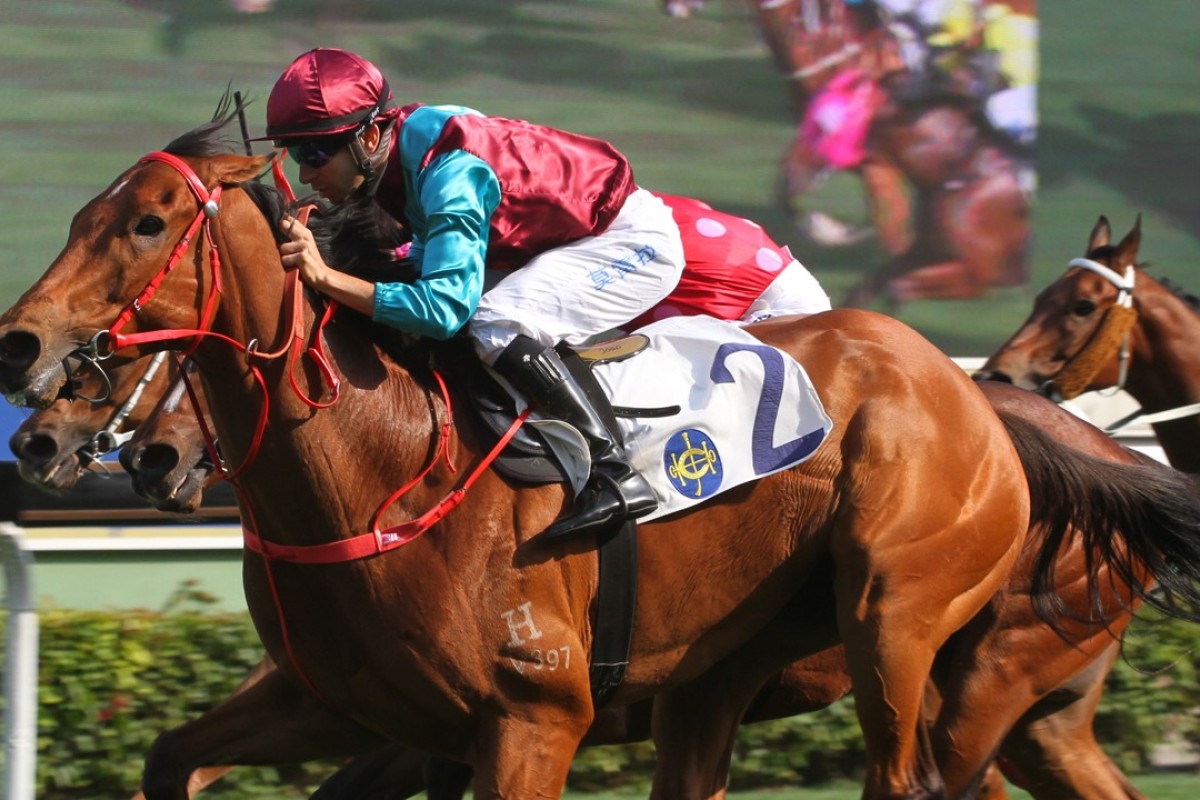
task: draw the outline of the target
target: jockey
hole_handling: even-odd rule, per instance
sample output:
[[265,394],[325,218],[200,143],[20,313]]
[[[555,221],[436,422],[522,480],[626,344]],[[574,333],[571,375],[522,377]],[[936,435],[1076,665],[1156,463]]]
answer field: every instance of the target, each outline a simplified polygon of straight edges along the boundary
[[[462,106],[396,105],[384,75],[366,59],[341,49],[317,48],[297,57],[277,81],[268,99],[266,139],[286,148],[300,166],[299,180],[333,203],[368,196],[413,233],[411,255],[420,275],[413,283],[371,283],[325,264],[306,226],[286,218],[280,252],[285,267],[299,269],[304,284],[381,323],[435,339],[447,339],[464,329],[480,358],[543,411],[573,425],[584,436],[592,457],[592,473],[569,515],[548,528],[549,535],[598,531],[650,513],[658,507],[652,488],[632,467],[581,387],[574,381],[552,347],[562,340],[576,345],[599,333],[621,327],[665,298],[678,283],[684,262],[679,229],[663,201],[637,186],[627,159],[607,142],[527,122],[486,116]],[[508,272],[494,288],[483,292],[485,266]]]

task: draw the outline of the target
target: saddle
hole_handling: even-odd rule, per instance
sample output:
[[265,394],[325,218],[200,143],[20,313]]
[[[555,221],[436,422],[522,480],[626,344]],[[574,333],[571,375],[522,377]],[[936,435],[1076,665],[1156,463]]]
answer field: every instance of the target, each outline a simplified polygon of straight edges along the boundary
[[[679,413],[679,406],[649,409],[613,406],[591,370],[599,364],[620,362],[634,357],[649,345],[648,337],[640,334],[633,334],[579,349],[560,343],[555,349],[569,371],[586,393],[617,442],[623,444],[623,437],[617,418],[660,417]],[[533,485],[569,481],[570,466],[562,463],[555,449],[536,426],[524,425],[519,429],[493,463],[493,468],[511,480]],[[491,370],[476,362],[476,367],[468,372],[466,397],[472,408],[471,417],[485,445],[493,445],[512,425],[518,413],[513,398]]]

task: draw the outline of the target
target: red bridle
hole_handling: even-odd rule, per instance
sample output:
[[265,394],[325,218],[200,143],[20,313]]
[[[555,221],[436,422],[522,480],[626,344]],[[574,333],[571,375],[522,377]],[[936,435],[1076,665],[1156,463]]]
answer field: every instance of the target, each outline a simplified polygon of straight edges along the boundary
[[[171,167],[184,179],[200,205],[200,209],[172,251],[163,267],[129,305],[122,310],[109,328],[97,336],[106,336],[111,346],[109,355],[126,347],[191,340],[184,354],[191,354],[205,337],[215,338],[243,352],[264,398],[251,446],[243,463],[231,472],[221,468],[224,478],[231,480],[242,473],[259,451],[269,412],[269,394],[257,362],[264,362],[287,355],[289,383],[296,396],[313,408],[326,408],[335,403],[340,395],[340,382],[329,365],[320,334],[336,307],[331,302],[316,327],[315,344],[306,350],[301,346],[306,335],[302,311],[303,295],[298,273],[290,270],[285,276],[285,296],[288,307],[290,335],[272,352],[260,352],[257,339],[245,344],[210,329],[221,290],[221,262],[217,241],[212,231],[212,220],[217,217],[223,188],[219,185],[209,191],[191,167],[182,159],[170,153],[156,151],[143,156],[138,163],[159,162]],[[127,334],[120,331],[156,294],[163,282],[183,259],[197,233],[208,240],[212,285],[197,327],[189,329],[163,329]],[[302,391],[296,379],[296,362],[302,351],[314,360],[330,392],[330,399],[323,402],[311,398]],[[300,217],[306,222],[308,209],[301,209]],[[206,440],[212,438],[201,420]]]

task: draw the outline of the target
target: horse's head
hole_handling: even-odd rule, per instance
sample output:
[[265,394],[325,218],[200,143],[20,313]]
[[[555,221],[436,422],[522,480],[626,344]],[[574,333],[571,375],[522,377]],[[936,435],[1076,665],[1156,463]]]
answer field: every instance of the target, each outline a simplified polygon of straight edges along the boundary
[[[269,158],[240,156],[217,151],[230,149],[228,142],[216,135],[232,119],[230,114],[175,140],[166,149],[191,175],[164,161],[143,159],[120,175],[105,191],[90,201],[72,220],[66,245],[40,280],[0,317],[0,389],[13,404],[46,407],[58,396],[67,378],[61,365],[65,356],[80,350],[111,350],[112,337],[102,335],[124,316],[123,333],[169,328],[195,328],[201,326],[202,312],[214,283],[210,236],[221,229],[220,213],[226,212],[231,199],[220,200],[220,188],[251,180],[262,171]],[[233,234],[228,234],[221,246],[226,249]],[[206,217],[205,200],[212,205]],[[274,251],[272,238],[265,238]]]
[[1137,257],[1141,236],[1140,219],[1119,244],[1112,245],[1109,221],[1102,215],[1091,232],[1085,258],[1072,260],[1066,273],[1037,296],[1032,312],[1018,331],[988,359],[976,377],[1009,382],[1024,388],[1043,391],[1059,399],[1067,399],[1085,391],[1119,385],[1128,362],[1130,334],[1137,321],[1133,295],[1137,277]]
[[[134,492],[160,510],[178,513],[192,513],[200,507],[204,489],[214,471],[193,401],[180,378],[163,394],[147,420],[139,426],[120,453],[120,462],[130,475]],[[203,392],[196,380],[192,384],[196,400],[201,406],[198,412],[208,418]]]
[[45,409],[35,412],[18,428],[9,441],[10,448],[17,459],[19,473],[25,480],[46,491],[57,494],[69,491],[101,457],[120,448],[130,434],[146,417],[169,380],[163,353],[152,358],[110,366],[105,375],[88,369],[79,375],[75,399],[60,398]]

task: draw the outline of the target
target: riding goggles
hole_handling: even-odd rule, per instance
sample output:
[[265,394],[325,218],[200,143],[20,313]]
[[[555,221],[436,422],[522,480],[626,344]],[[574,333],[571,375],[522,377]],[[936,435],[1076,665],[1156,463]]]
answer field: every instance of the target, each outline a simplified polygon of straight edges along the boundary
[[322,140],[311,140],[289,145],[286,150],[295,163],[317,169],[324,167],[338,151],[348,143],[345,139],[334,140],[324,139]]

